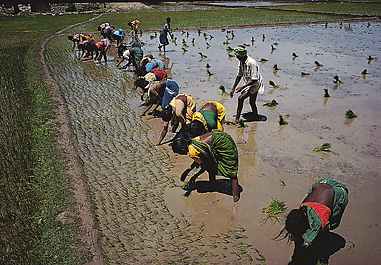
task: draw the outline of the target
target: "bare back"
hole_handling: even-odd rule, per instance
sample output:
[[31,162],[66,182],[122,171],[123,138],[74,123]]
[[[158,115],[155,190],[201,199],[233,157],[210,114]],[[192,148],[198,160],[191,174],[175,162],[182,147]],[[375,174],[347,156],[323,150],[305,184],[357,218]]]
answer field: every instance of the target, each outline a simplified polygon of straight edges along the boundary
[[304,199],[303,203],[308,202],[315,202],[320,203],[327,206],[328,207],[332,210],[335,193],[333,188],[327,184],[323,184],[319,183],[321,184],[316,184],[312,189],[311,193]]

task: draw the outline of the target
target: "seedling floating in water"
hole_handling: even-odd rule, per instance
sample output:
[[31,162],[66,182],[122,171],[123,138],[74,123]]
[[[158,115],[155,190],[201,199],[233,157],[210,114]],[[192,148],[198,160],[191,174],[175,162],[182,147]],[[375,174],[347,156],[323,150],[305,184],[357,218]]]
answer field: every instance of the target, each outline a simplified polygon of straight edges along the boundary
[[315,148],[314,150],[315,152],[326,151],[331,148],[331,144],[329,143],[324,143],[320,146]]
[[261,212],[267,214],[267,216],[261,219],[260,224],[263,225],[267,222],[268,219],[272,219],[274,224],[277,220],[280,224],[280,221],[282,216],[285,212],[287,208],[286,206],[286,202],[278,200],[279,199],[273,199],[272,201],[267,207],[263,208]]
[[343,84],[344,82],[340,80],[338,76],[336,76],[338,75],[334,76],[334,81],[332,81],[336,84]]
[[274,98],[272,101],[267,103],[263,104],[263,106],[273,107],[279,104],[277,102]]
[[270,79],[269,83],[273,88],[277,88],[280,86],[278,85],[277,85],[272,81]]
[[328,89],[324,89],[324,93],[325,91],[324,97],[330,97],[329,92],[328,94]]
[[288,123],[289,122],[285,121],[282,115],[279,115],[279,124],[282,125],[287,125]]
[[353,111],[349,109],[345,114],[345,117],[348,119],[352,119],[357,117],[357,115],[355,115]]
[[324,66],[317,61],[315,61],[315,65],[318,67],[321,67]]
[[238,127],[243,128],[248,127],[248,125],[246,125],[244,119],[239,119],[238,122]]
[[221,84],[219,88],[222,92],[222,95],[228,95],[228,93],[226,91],[224,86],[222,85]]

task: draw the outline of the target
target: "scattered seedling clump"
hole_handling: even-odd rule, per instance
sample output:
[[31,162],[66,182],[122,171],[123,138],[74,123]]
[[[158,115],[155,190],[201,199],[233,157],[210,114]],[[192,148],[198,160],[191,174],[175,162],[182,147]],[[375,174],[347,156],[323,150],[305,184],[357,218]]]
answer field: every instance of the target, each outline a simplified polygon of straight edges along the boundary
[[347,110],[346,114],[345,112],[345,117],[348,119],[352,119],[357,117],[357,115],[355,115],[353,111],[349,109],[350,110]]
[[280,223],[280,221],[287,208],[286,206],[286,202],[278,200],[279,199],[272,199],[272,201],[267,207],[263,208],[261,212],[266,214],[266,217],[262,218],[260,222],[261,225],[264,225],[267,221],[268,219],[272,219],[274,224],[276,221]]
[[330,97],[329,92],[328,94],[328,89],[324,89],[324,93],[325,91],[324,97]]
[[226,91],[225,87],[222,85],[220,85],[219,88],[222,92],[223,97],[224,95],[228,95],[228,93]]
[[239,119],[238,122],[238,126],[239,128],[243,128],[248,127],[248,126],[249,125],[245,124],[245,120],[243,119]]
[[279,86],[280,85],[276,85],[271,79],[269,82],[269,84],[274,88],[278,88]]
[[331,148],[331,144],[329,143],[324,143],[320,146],[315,148],[314,150],[315,152],[326,151]]
[[263,104],[263,106],[272,107],[276,106],[277,104],[278,106],[278,102],[274,99],[272,101],[267,103]]
[[279,124],[282,125],[287,125],[288,123],[289,122],[285,121],[282,115],[279,115]]
[[333,80],[334,83],[340,85],[338,84],[343,84],[344,82],[340,80],[338,76],[336,76],[338,75],[334,76],[334,82]]

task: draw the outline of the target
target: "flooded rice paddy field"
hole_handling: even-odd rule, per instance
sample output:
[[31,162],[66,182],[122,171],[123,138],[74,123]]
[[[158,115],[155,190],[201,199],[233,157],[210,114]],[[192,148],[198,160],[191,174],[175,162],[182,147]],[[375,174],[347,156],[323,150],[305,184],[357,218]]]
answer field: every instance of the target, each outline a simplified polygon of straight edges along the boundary
[[[377,264],[380,254],[377,244],[380,233],[378,227],[380,215],[376,209],[379,205],[379,140],[380,62],[381,54],[379,43],[381,23],[345,23],[341,29],[339,23],[283,27],[266,27],[246,29],[234,29],[233,33],[222,29],[205,31],[175,32],[176,42],[169,45],[166,53],[158,53],[158,40],[145,33],[140,38],[145,44],[142,51],[163,59],[170,69],[169,75],[179,84],[181,93],[190,93],[196,100],[198,107],[207,100],[221,101],[227,109],[226,120],[233,120],[237,102],[237,95],[232,98],[222,95],[219,85],[223,85],[229,93],[236,75],[238,62],[226,49],[248,43],[248,53],[258,61],[263,58],[269,61],[259,64],[266,84],[265,94],[259,95],[257,103],[259,111],[268,120],[261,122],[246,122],[246,129],[225,124],[225,129],[236,141],[240,156],[239,182],[243,190],[240,202],[233,204],[232,197],[222,192],[194,191],[186,198],[178,176],[192,163],[190,157],[173,155],[167,145],[154,147],[162,127],[162,120],[150,117],[140,119],[141,103],[139,97],[131,88],[131,72],[118,69],[114,60],[115,48],[110,52],[108,63],[95,64],[91,61],[77,61],[65,36],[57,37],[49,44],[46,56],[53,74],[60,86],[67,102],[83,163],[96,206],[96,214],[102,235],[101,240],[107,261],[111,264],[183,262],[201,261],[244,264],[259,263],[263,254],[266,264],[285,264],[291,258],[293,247],[285,242],[272,240],[283,226],[269,221],[261,227],[260,222],[265,215],[260,212],[274,197],[287,202],[288,210],[299,206],[311,184],[319,178],[333,178],[346,184],[350,191],[350,201],[340,227],[334,231],[346,239],[346,246],[331,257],[332,264]],[[312,150],[326,142],[332,143],[331,152],[317,153]],[[345,113],[350,108],[358,117],[351,120],[345,119]],[[280,104],[269,109],[261,105],[274,99]],[[277,121],[281,114],[289,124],[281,127]],[[336,74],[345,83],[338,85],[332,82]],[[278,84],[278,88],[269,87],[269,79]],[[243,113],[250,112],[249,104],[245,102]],[[324,98],[324,89],[328,89],[331,98]],[[211,76],[207,74],[206,64],[210,65]],[[207,180],[207,175],[201,175],[199,181]],[[317,69],[315,60],[324,65]],[[273,71],[274,63],[278,65],[279,71]],[[369,55],[378,59],[368,62]],[[360,73],[365,69],[369,73],[364,76]],[[199,53],[208,56],[202,59]],[[166,140],[174,135],[169,133]]]
[[[225,125],[225,129],[236,141],[240,154],[239,182],[243,189],[240,202],[234,205],[231,197],[220,193],[199,193],[195,191],[188,197],[182,196],[185,192],[178,188],[167,188],[166,201],[172,213],[185,216],[193,222],[205,222],[206,232],[210,234],[239,225],[245,227],[252,243],[265,254],[267,264],[283,264],[291,255],[293,247],[284,241],[278,242],[271,240],[283,226],[277,223],[260,226],[260,221],[265,215],[259,211],[275,198],[286,201],[290,210],[298,206],[303,199],[310,185],[319,178],[332,178],[347,184],[350,190],[351,200],[341,226],[337,231],[347,240],[346,248],[331,257],[333,264],[347,264],[357,258],[360,265],[366,255],[370,263],[375,262],[380,255],[373,246],[379,235],[377,228],[381,216],[372,210],[368,205],[377,204],[380,198],[376,188],[380,182],[378,161],[380,157],[379,127],[380,121],[380,91],[381,85],[379,60],[367,61],[368,56],[380,57],[379,35],[381,23],[346,23],[341,27],[339,23],[284,27],[269,27],[233,30],[233,35],[222,29],[189,33],[175,32],[177,45],[170,44],[164,58],[168,61],[172,76],[180,85],[181,91],[194,96],[198,106],[208,100],[215,100],[224,104],[227,110],[226,119],[232,121],[235,117],[237,95],[232,98],[221,95],[219,86],[224,85],[228,93],[234,82],[239,61],[229,56],[228,47],[234,48],[240,44],[248,44],[248,54],[258,61],[265,58],[269,61],[259,64],[266,84],[265,94],[258,96],[257,105],[260,113],[268,119],[264,122],[247,122],[248,128]],[[190,158],[178,156],[174,167],[169,175],[178,176],[191,162]],[[321,153],[313,152],[314,148],[326,142],[332,143],[332,151]],[[148,42],[143,51],[157,55],[157,44],[142,37]],[[358,117],[352,120],[346,120],[345,113],[350,108]],[[276,107],[268,108],[261,105],[274,99],[280,104]],[[290,123],[284,127],[278,124],[280,114]],[[346,251],[350,241],[356,244],[356,252]],[[336,74],[344,83],[336,86],[333,81]],[[245,102],[243,113],[251,111],[249,104]],[[324,89],[328,89],[330,97],[324,98]],[[268,84],[270,80],[280,87],[274,88]],[[207,73],[206,64],[210,65],[211,77]],[[155,142],[161,128],[152,136]],[[278,65],[279,71],[273,71],[274,63]],[[198,180],[207,180],[206,173]],[[189,47],[184,52],[184,41]],[[368,75],[360,74],[366,68]],[[208,56],[202,60],[200,53]],[[315,61],[323,65],[317,68]],[[302,72],[310,74],[303,77]],[[292,57],[293,52],[299,57]]]

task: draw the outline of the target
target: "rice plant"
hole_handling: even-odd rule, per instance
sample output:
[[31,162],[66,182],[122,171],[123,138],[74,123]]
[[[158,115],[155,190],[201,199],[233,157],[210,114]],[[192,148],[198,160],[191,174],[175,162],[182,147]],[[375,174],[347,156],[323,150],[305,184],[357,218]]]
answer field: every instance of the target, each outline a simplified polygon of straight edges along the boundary
[[278,222],[280,223],[281,219],[287,208],[286,206],[286,202],[278,200],[279,199],[272,199],[272,201],[267,207],[263,208],[261,212],[266,214],[266,217],[265,217],[261,219],[260,224],[261,226],[265,224],[269,219],[273,221],[273,223]]

